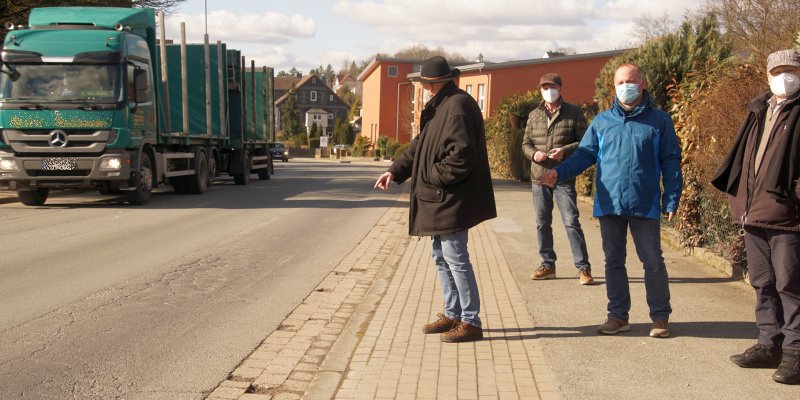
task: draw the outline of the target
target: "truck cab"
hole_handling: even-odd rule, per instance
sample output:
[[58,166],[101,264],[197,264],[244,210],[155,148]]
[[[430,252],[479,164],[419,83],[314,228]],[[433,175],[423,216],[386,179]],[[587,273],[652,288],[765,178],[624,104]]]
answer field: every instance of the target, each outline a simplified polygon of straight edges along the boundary
[[0,186],[18,191],[21,202],[32,205],[43,204],[51,188],[76,187],[136,191],[143,183],[147,192],[152,188],[152,171],[143,171],[150,176],[140,176],[142,151],[144,144],[156,141],[158,126],[156,109],[157,95],[153,72],[154,20],[153,9],[55,7],[32,9],[27,29],[11,30],[5,38],[0,56],[0,180]]

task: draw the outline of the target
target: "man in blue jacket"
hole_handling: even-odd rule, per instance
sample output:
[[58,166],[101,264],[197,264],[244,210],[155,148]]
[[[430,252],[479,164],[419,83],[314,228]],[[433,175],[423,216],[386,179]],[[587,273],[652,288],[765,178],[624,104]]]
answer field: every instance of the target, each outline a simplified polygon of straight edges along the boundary
[[[637,253],[644,266],[644,280],[652,324],[650,337],[669,337],[668,319],[671,312],[668,276],[660,245],[660,214],[664,213],[670,221],[676,213],[682,188],[681,149],[669,114],[653,107],[651,95],[646,91],[647,83],[643,71],[636,65],[626,64],[619,67],[615,73],[614,82],[617,96],[611,109],[601,113],[594,119],[573,155],[543,176],[542,181],[551,186],[557,182],[575,177],[590,166],[596,164],[596,191],[593,214],[599,220],[604,253],[607,295],[609,300],[607,320],[597,328],[598,333],[608,335],[631,330],[628,321],[631,304],[628,278],[625,264],[627,231],[630,229]],[[664,191],[662,195],[660,185],[663,181]]]

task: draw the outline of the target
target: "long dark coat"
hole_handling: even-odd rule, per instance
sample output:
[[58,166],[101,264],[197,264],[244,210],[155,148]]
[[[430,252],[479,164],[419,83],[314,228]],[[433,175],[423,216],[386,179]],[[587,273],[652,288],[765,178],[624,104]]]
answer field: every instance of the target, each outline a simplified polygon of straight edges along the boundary
[[751,225],[763,228],[800,231],[800,188],[797,183],[800,176],[800,95],[796,95],[784,104],[777,116],[758,174],[753,173],[755,151],[764,126],[768,106],[767,102],[773,95],[768,90],[748,103],[748,114],[737,135],[734,145],[711,182],[713,186],[727,194],[733,222],[745,225]]
[[409,234],[416,236],[429,236],[447,234],[469,229],[483,221],[496,217],[496,210],[487,152],[483,118],[479,107],[471,96],[450,82],[443,87],[426,105],[421,115],[421,132],[411,143],[408,149],[388,168],[397,184],[411,178],[409,223]]

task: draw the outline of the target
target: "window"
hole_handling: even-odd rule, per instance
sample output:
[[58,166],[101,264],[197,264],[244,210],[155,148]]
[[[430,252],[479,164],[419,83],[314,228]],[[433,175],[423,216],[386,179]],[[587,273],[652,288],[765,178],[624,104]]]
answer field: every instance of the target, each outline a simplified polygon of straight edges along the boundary
[[333,102],[334,98],[335,97],[331,94],[329,97],[329,101]]
[[310,101],[314,102],[317,101],[317,92],[315,91],[311,91],[310,94]]
[[470,95],[472,95],[473,89],[472,91],[473,87],[472,85],[466,85],[466,92]]
[[389,66],[387,69],[388,78],[389,77],[397,77],[398,75],[398,67],[396,66]]
[[485,96],[485,85],[483,84],[478,84],[477,88],[478,92],[477,96],[478,96],[477,100],[481,111],[483,112],[485,107],[484,108]]
[[328,119],[331,120],[334,118],[334,114],[330,113],[328,115]]

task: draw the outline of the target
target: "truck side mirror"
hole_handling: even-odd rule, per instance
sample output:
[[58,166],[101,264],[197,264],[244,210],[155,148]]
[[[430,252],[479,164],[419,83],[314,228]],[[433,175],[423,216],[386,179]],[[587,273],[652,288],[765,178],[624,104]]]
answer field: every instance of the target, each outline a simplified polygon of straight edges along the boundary
[[134,89],[135,93],[134,100],[137,103],[144,103],[149,101],[149,96],[148,96],[150,88],[148,78],[147,71],[142,69],[134,69]]

